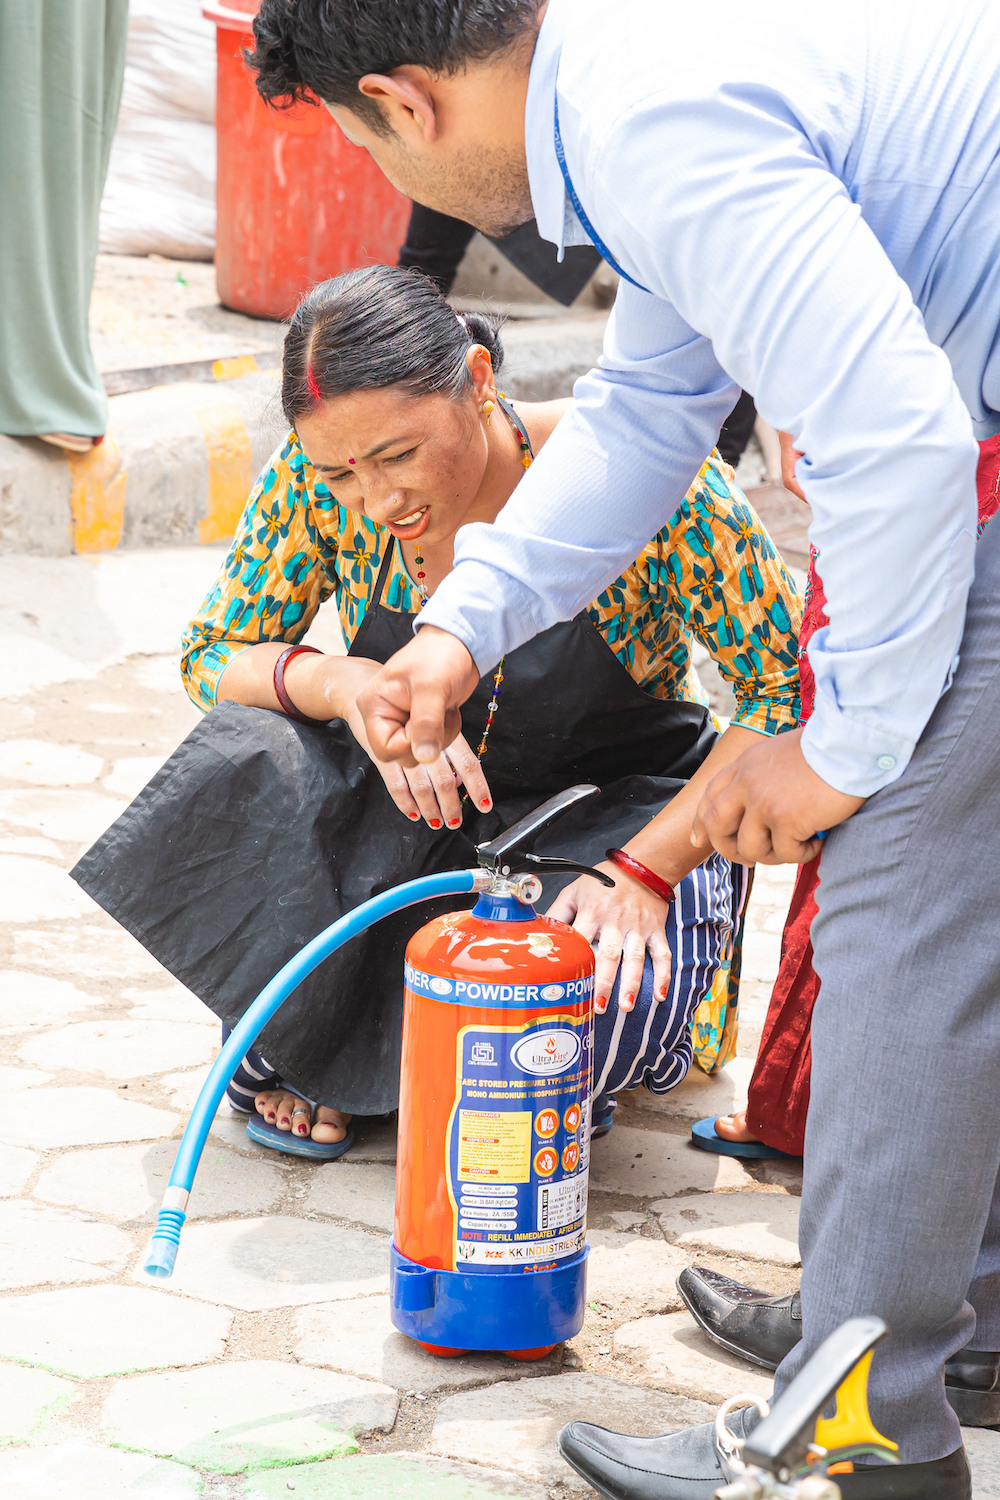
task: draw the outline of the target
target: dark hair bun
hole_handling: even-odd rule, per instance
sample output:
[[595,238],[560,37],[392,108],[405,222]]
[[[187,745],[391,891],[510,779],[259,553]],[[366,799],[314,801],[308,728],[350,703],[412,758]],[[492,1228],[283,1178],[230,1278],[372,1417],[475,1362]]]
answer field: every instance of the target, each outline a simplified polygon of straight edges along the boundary
[[463,398],[473,384],[465,361],[471,344],[481,344],[489,353],[495,372],[501,368],[504,356],[497,317],[481,313],[457,314],[429,278],[418,271],[386,266],[374,266],[344,274],[316,286],[301,302],[292,319],[284,344],[282,398],[285,416],[292,425],[323,401],[358,391],[402,386],[414,395],[441,393],[453,399]]
[[502,320],[494,315],[477,312],[467,312],[460,315],[468,331],[470,341],[480,344],[489,352],[495,376],[504,364],[504,349],[500,334]]

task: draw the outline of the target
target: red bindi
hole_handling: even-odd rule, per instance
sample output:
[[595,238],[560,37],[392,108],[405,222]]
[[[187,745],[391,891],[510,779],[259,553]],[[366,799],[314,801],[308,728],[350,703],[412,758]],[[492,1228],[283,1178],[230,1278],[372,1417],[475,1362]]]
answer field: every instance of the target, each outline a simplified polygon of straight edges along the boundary
[[348,461],[349,465],[355,465],[356,461],[355,459],[349,457]]

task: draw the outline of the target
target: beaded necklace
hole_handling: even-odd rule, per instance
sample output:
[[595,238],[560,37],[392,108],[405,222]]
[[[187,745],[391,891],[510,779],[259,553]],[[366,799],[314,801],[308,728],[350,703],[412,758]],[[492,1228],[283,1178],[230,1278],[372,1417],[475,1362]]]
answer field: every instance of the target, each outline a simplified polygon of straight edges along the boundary
[[[494,675],[492,696],[487,708],[487,716],[481,740],[477,750],[477,758],[481,763],[487,750],[489,736],[499,705],[504,675],[503,671],[505,658],[501,658]],[[533,455],[525,432],[510,407],[505,392],[498,392],[499,403],[518,435],[521,452],[521,466],[526,470],[531,466]],[[428,598],[423,568],[424,560],[417,541],[415,555],[417,588],[420,595],[421,609],[426,605]],[[461,798],[463,806],[468,799],[469,793],[465,792]]]

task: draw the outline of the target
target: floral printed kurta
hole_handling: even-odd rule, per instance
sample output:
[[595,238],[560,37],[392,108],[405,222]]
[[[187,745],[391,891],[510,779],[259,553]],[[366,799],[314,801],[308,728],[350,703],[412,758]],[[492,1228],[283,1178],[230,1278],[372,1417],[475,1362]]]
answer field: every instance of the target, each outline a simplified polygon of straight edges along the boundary
[[[770,736],[795,726],[799,712],[797,643],[799,604],[795,586],[758,518],[734,483],[731,470],[714,454],[705,463],[676,511],[625,572],[587,608],[593,623],[634,681],[657,698],[709,702],[691,662],[695,640],[707,648],[736,697],[733,722]],[[293,431],[274,455],[250,495],[224,567],[185,635],[182,670],[188,693],[203,711],[213,707],[220,677],[236,653],[263,641],[300,642],[322,603],[334,598],[346,642],[352,643],[369,604],[389,536],[385,529],[341,505],[307,460]],[[695,1056],[706,1070],[722,1066],[734,1048],[739,959],[738,933],[732,956],[694,1017]],[[420,596],[397,547],[382,601],[389,609],[416,612]]]

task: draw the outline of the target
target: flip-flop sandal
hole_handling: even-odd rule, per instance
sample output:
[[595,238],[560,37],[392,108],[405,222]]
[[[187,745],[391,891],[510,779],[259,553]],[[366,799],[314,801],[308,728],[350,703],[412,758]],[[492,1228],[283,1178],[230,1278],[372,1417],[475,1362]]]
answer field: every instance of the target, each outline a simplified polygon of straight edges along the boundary
[[309,1136],[295,1136],[289,1131],[279,1131],[275,1125],[268,1124],[259,1114],[254,1114],[247,1120],[246,1133],[250,1139],[265,1147],[289,1154],[325,1161],[335,1160],[351,1149],[355,1143],[355,1131],[350,1126],[344,1139],[333,1143],[316,1142]]
[[747,1159],[778,1159],[799,1161],[800,1158],[767,1145],[761,1141],[749,1142],[734,1142],[725,1140],[718,1135],[715,1129],[716,1117],[710,1117],[696,1122],[691,1127],[692,1144],[700,1149],[721,1155]]
[[593,1118],[591,1126],[590,1141],[604,1137],[612,1130],[614,1121],[614,1105]]

